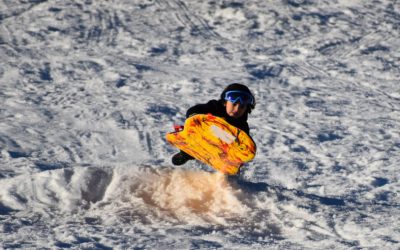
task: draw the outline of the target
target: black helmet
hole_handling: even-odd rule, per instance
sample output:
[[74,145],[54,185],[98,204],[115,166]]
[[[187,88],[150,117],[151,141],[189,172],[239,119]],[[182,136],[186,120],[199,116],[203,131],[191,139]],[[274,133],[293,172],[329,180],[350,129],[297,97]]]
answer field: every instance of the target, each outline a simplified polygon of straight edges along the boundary
[[238,83],[233,83],[229,85],[223,90],[223,91],[220,96],[220,101],[225,102],[225,94],[229,91],[242,91],[247,93],[251,95],[253,99],[253,102],[249,105],[248,106],[247,113],[251,113],[251,112],[255,107],[256,103],[254,95],[253,95],[248,87],[242,84]]

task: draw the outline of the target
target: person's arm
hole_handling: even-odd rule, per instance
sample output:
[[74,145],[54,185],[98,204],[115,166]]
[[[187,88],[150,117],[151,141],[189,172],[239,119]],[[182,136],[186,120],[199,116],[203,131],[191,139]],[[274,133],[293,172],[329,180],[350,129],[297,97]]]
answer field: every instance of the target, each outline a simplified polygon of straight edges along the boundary
[[243,127],[242,129],[246,134],[250,136],[250,129],[248,123],[246,122]]
[[204,104],[198,104],[188,109],[186,113],[186,118],[188,118],[196,114],[205,114],[212,113],[213,115],[215,108],[213,102],[214,101],[209,101],[208,103]]

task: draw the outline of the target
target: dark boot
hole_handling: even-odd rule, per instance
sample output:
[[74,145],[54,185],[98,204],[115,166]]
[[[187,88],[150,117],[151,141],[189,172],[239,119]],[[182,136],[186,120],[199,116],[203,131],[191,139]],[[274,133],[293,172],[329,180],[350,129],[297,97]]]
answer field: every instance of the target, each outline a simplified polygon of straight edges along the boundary
[[180,153],[175,154],[172,158],[172,163],[175,165],[182,165],[184,164],[189,160],[195,159],[193,157],[183,151],[178,152]]

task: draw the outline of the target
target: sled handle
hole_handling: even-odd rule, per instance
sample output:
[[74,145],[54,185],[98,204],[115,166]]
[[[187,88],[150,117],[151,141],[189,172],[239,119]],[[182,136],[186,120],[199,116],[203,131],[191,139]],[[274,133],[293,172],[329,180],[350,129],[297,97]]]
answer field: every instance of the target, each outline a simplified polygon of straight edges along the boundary
[[184,128],[184,126],[180,125],[174,125],[174,128],[175,132],[179,132],[183,130]]

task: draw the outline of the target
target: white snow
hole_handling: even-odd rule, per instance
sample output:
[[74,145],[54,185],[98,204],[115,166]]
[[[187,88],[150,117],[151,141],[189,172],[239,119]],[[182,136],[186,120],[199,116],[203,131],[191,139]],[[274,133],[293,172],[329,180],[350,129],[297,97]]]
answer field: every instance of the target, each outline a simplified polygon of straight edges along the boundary
[[[400,249],[400,186],[398,170],[400,159],[400,4],[394,0],[355,1],[217,1],[39,0],[0,0],[0,248],[41,249],[216,249]],[[252,136],[258,147],[255,160],[245,166],[239,179],[229,178],[214,172],[207,166],[193,161],[183,166],[173,166],[170,159],[177,150],[163,139],[173,124],[183,124],[186,110],[195,104],[218,98],[224,87],[231,82],[243,82],[255,93],[257,104],[249,119]]]

